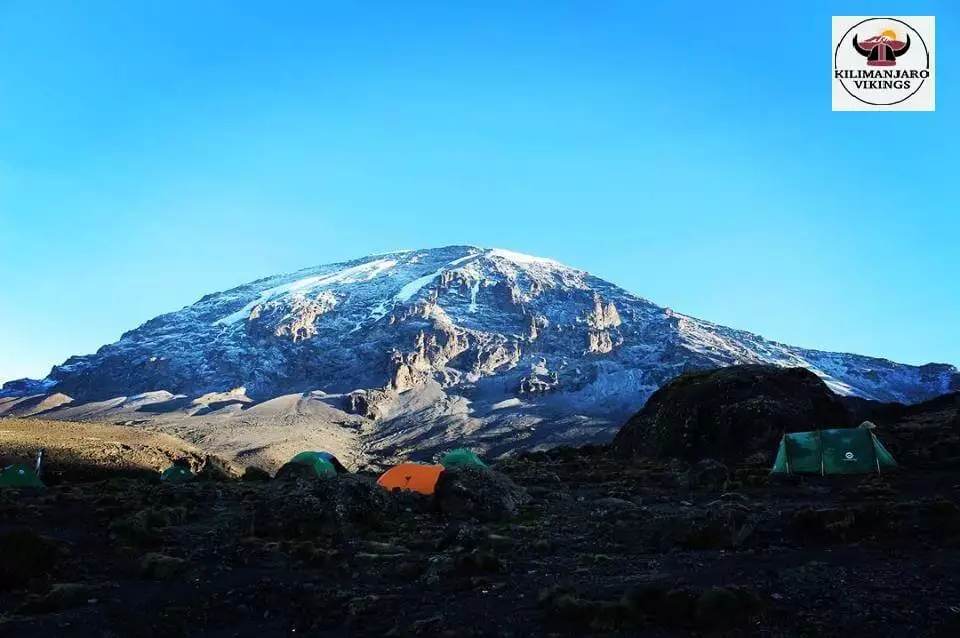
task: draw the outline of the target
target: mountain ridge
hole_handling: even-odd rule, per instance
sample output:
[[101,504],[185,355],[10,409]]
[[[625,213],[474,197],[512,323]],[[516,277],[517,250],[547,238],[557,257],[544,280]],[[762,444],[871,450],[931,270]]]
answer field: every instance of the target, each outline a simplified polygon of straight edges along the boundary
[[174,312],[159,315],[89,355],[71,357],[42,380],[5,383],[5,396],[60,393],[74,399],[50,412],[76,417],[78,405],[99,403],[94,418],[139,421],[146,410],[114,399],[168,392],[147,414],[149,422],[171,427],[172,414],[179,415],[176,434],[222,425],[230,415],[241,429],[251,406],[289,395],[282,417],[307,427],[313,418],[349,431],[357,454],[398,454],[440,446],[454,439],[505,452],[520,447],[607,439],[665,381],[684,372],[750,362],[810,368],[837,394],[910,404],[960,388],[958,370],[949,364],[907,365],[880,358],[799,348],[673,311],[589,273],[552,260],[501,249],[460,245],[383,253],[263,278],[207,296]]

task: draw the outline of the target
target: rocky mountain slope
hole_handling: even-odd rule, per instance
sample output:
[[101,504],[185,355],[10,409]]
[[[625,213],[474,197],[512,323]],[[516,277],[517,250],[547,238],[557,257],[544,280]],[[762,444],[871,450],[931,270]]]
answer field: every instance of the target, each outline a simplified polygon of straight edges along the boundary
[[[606,439],[665,381],[687,370],[750,363],[809,368],[839,394],[910,404],[960,388],[958,369],[941,363],[915,367],[880,359],[796,348],[671,311],[589,274],[551,260],[495,249],[454,246],[377,255],[264,279],[206,297],[178,311],[151,320],[91,355],[72,357],[42,380],[9,382],[0,395],[0,413],[33,396],[48,397],[45,418],[93,419],[154,426],[212,446],[217,453],[256,456],[283,443],[283,455],[322,429],[322,444],[332,437],[341,454],[359,460],[432,452],[457,439],[495,455],[515,448]],[[267,453],[269,464],[282,460]]]

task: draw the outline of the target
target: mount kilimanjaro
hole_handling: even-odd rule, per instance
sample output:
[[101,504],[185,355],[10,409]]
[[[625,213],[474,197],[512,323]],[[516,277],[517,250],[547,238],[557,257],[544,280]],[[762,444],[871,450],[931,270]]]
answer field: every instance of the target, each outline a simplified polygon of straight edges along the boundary
[[263,279],[204,298],[178,311],[156,317],[91,355],[71,357],[42,380],[9,381],[0,392],[0,414],[114,422],[171,432],[225,455],[270,467],[308,446],[328,448],[356,465],[429,455],[451,445],[469,445],[495,456],[514,449],[605,440],[665,381],[686,371],[747,363],[810,368],[838,394],[911,404],[960,388],[960,375],[953,365],[910,366],[883,359],[797,348],[674,312],[589,274],[551,260],[498,249],[452,246],[377,255]]

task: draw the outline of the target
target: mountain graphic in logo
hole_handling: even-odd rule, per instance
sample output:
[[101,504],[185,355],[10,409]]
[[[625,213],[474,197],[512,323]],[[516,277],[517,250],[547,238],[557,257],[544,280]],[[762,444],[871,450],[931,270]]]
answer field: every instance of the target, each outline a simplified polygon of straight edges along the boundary
[[866,64],[870,66],[885,67],[897,65],[896,59],[906,53],[910,47],[910,35],[906,34],[906,40],[902,41],[897,38],[897,34],[893,30],[887,29],[880,34],[858,43],[858,35],[854,34],[851,42],[854,49],[861,55],[867,58]]

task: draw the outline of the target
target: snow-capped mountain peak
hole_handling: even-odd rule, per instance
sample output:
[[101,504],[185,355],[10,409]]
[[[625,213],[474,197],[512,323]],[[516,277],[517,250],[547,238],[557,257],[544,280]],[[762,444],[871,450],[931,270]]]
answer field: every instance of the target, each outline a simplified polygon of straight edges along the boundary
[[546,437],[553,441],[602,437],[614,429],[660,385],[683,371],[741,363],[763,363],[807,367],[823,377],[836,392],[887,401],[917,402],[960,387],[957,369],[947,365],[910,366],[864,356],[820,352],[782,344],[668,310],[587,273],[553,260],[496,248],[452,246],[434,249],[397,251],[266,278],[206,297],[181,310],[156,317],[93,354],[73,358],[54,369],[39,389],[69,395],[76,402],[123,397],[161,390],[194,398],[241,388],[254,403],[290,393],[320,393],[333,408],[375,420],[382,445],[400,446],[407,436],[444,438],[440,431],[508,447]]

